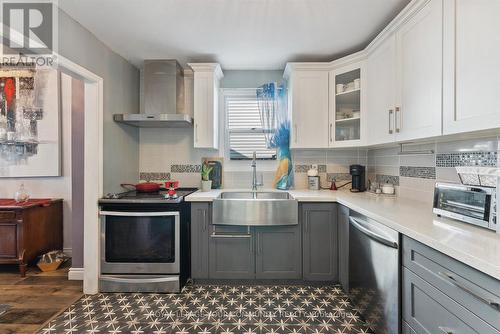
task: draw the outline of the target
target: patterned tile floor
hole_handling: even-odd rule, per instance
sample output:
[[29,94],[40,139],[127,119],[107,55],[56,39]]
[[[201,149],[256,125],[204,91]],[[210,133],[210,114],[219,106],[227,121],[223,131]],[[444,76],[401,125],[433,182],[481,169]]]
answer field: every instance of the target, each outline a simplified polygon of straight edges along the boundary
[[261,285],[187,285],[181,294],[108,294],[86,295],[44,328],[38,333],[74,333],[147,334],[194,333],[207,334],[218,333],[249,334],[328,333],[347,334],[372,333],[351,304],[339,286],[326,286],[282,285],[273,286]]

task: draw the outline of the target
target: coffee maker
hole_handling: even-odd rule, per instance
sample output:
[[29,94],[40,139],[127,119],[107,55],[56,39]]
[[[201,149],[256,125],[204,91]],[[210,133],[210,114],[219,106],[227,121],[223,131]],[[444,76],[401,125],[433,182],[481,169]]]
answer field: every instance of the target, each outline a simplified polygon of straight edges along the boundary
[[349,169],[350,169],[350,174],[352,177],[352,185],[351,192],[363,192],[366,190],[365,181],[365,166],[359,165],[351,165]]

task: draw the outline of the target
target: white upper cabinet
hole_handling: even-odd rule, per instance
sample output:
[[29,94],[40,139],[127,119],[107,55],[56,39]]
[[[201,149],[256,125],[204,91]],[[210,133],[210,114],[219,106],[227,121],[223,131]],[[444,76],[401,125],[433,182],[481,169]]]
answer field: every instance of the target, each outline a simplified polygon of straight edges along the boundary
[[394,116],[396,97],[396,41],[395,36],[393,33],[379,45],[368,55],[367,64],[367,105],[365,114],[367,123],[367,138],[366,142],[371,145],[389,143],[395,141],[395,133]]
[[444,93],[443,130],[444,134],[450,134],[496,128],[500,128],[500,109],[499,105],[500,83],[500,0],[456,0],[454,1],[445,1],[444,25],[445,31]]
[[365,107],[365,86],[366,79],[364,62],[362,61],[340,67],[331,71],[329,77],[330,81],[329,116],[329,147],[351,147],[361,145],[365,139],[365,115],[364,111]]
[[217,149],[219,141],[218,132],[219,128],[218,119],[219,112],[218,108],[220,80],[223,76],[220,65],[216,63],[190,63],[189,66],[193,69],[194,75],[194,100],[193,104],[194,122],[194,148],[208,148]]
[[288,105],[291,124],[291,135],[290,148],[328,148],[328,93],[329,82],[327,70],[305,69],[294,69],[292,64],[288,64],[285,71],[288,82],[289,101]]
[[396,141],[402,141],[437,136],[442,134],[442,95],[443,45],[442,28],[443,0],[432,0],[401,26],[396,33],[397,59],[397,88],[395,114],[395,123]]

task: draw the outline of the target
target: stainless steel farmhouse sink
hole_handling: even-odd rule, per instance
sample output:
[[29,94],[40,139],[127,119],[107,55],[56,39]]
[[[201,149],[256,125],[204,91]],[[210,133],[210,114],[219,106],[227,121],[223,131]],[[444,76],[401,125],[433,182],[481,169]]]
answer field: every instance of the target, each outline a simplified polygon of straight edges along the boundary
[[241,192],[222,192],[219,197],[213,200],[213,224],[218,225],[266,226],[285,225],[294,225],[298,224],[298,202],[294,199],[286,192],[260,192],[245,191]]

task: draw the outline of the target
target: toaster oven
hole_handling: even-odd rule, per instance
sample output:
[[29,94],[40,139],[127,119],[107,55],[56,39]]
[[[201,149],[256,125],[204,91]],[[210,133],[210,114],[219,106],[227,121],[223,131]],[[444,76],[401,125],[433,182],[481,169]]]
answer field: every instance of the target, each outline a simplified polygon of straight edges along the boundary
[[447,217],[471,224],[490,229],[496,231],[497,218],[496,215],[496,188],[490,187],[473,186],[447,183],[436,183],[434,193],[433,212],[439,216]]

